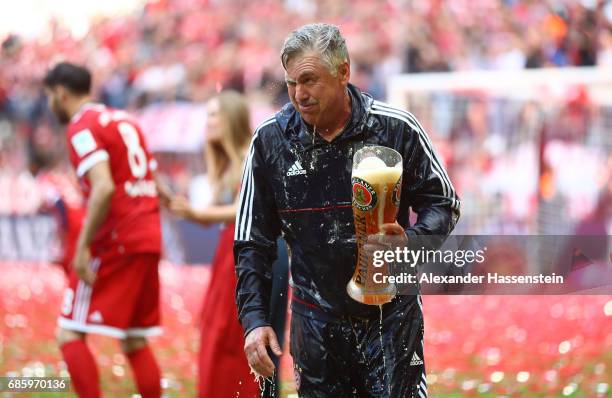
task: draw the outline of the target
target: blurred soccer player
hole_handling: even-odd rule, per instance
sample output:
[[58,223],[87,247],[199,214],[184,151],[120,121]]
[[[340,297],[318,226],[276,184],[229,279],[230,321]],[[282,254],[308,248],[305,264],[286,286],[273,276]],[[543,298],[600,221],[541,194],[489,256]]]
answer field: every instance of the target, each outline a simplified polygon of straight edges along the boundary
[[91,74],[86,68],[68,63],[59,63],[47,73],[43,81],[51,110],[63,124],[68,124],[67,135],[70,158],[88,201],[85,221],[77,242],[69,284],[65,292],[58,324],[57,339],[71,375],[74,388],[80,397],[100,397],[98,371],[92,354],[85,342],[87,333],[96,333],[118,338],[133,370],[139,392],[143,398],[160,396],[160,370],[145,338],[160,332],[158,261],[160,257],[161,236],[158,192],[153,173],[156,163],[147,150],[142,132],[134,120],[127,113],[90,102]]

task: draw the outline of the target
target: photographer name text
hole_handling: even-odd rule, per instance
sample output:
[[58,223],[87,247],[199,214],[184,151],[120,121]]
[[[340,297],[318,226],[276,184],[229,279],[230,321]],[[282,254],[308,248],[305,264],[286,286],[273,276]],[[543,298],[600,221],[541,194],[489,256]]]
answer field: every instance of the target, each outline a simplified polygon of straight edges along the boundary
[[488,273],[485,275],[474,275],[470,273],[463,275],[437,275],[430,273],[423,273],[419,276],[415,274],[407,273],[401,273],[397,275],[386,275],[380,272],[372,274],[374,283],[379,284],[413,284],[417,283],[424,284],[517,284],[564,284],[564,277],[553,273],[549,275],[544,274],[532,275],[503,275],[496,273]]

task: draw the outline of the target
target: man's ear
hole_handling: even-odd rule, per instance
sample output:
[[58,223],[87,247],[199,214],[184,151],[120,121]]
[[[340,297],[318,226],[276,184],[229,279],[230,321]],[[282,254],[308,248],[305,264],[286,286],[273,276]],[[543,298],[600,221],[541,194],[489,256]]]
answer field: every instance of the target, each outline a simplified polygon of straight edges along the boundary
[[338,77],[341,83],[345,85],[349,83],[350,77],[350,67],[349,63],[345,61],[339,65],[337,70],[338,72]]
[[56,97],[59,102],[65,102],[65,101],[69,94],[67,88],[61,85],[57,85],[54,87],[55,95]]

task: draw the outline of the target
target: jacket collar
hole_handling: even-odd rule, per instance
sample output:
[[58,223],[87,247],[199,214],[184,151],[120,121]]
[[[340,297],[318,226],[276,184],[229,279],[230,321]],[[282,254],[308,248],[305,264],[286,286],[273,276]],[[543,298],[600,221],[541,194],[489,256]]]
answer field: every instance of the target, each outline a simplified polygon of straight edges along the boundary
[[[313,134],[291,102],[288,102],[276,115],[276,119],[282,130],[290,139],[299,141],[305,149],[327,142],[317,135],[313,137]],[[373,100],[371,96],[362,92],[355,86],[349,83],[347,88],[351,101],[351,114],[347,123],[343,130],[332,142],[348,139],[362,134],[364,129]]]

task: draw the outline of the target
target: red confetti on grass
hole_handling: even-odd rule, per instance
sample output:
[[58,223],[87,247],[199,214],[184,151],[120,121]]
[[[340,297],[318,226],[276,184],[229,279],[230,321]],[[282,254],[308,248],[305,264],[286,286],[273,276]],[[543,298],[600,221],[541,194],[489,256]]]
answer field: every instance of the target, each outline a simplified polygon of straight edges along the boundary
[[[590,397],[606,397],[612,388],[612,317],[605,314],[604,308],[612,296],[425,296],[425,353],[430,382],[429,391],[432,397],[460,396],[562,396],[563,389],[575,383],[577,393]],[[2,262],[3,276],[0,280],[0,376],[42,373],[48,376],[60,374],[66,370],[54,340],[54,331],[65,281],[61,270],[51,265],[41,264]],[[166,394],[171,397],[194,396],[196,387],[199,317],[210,269],[205,266],[177,266],[162,262],[160,269],[164,335],[152,339],[152,344],[162,368]],[[99,363],[103,388],[107,396],[125,396],[135,392],[130,371],[114,339],[93,335],[88,339]],[[281,368],[284,392],[293,390],[292,361],[286,343]],[[529,378],[525,381],[517,380],[518,372],[528,372]]]

